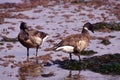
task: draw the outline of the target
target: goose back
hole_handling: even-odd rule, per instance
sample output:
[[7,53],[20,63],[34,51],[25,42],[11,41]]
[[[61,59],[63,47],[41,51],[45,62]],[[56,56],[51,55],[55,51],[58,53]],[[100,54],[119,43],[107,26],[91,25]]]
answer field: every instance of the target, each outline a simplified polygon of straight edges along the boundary
[[22,30],[21,30],[18,36],[18,39],[23,46],[30,48],[38,47],[42,44],[43,40],[47,35],[46,33],[38,31],[34,29],[30,29],[29,31],[28,29],[24,31]]

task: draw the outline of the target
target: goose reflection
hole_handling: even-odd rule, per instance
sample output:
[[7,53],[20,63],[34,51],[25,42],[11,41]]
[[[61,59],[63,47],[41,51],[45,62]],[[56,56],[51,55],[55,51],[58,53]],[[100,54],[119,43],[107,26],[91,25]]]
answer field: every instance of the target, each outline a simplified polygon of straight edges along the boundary
[[64,80],[86,80],[86,77],[80,74],[80,71],[76,72],[78,73],[73,73],[72,74],[73,70],[70,70],[68,76],[65,77]]
[[[27,61],[23,63],[22,63],[21,67],[20,67],[18,72],[19,74],[19,80],[33,80],[38,77],[41,76],[42,69],[42,65],[37,63],[33,61]],[[38,63],[37,59],[36,60]]]

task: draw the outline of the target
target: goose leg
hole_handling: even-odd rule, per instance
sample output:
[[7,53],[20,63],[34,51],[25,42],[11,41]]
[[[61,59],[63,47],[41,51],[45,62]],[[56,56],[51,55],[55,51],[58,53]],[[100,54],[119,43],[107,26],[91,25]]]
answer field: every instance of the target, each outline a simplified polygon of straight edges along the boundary
[[27,61],[29,61],[29,48],[27,48]]
[[72,55],[73,54],[69,53],[70,58],[70,62],[72,59]]
[[79,56],[78,54],[79,62],[81,62],[80,54]]
[[38,50],[38,46],[36,49],[36,62],[38,65],[38,56],[37,58]]
[[37,56],[38,50],[38,46],[36,49],[36,58]]

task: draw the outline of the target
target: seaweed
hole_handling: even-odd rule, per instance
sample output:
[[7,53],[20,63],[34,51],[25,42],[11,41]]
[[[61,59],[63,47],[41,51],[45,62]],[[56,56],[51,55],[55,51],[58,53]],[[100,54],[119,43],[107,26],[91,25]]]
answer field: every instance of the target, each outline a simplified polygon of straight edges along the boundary
[[92,50],[84,50],[86,51],[82,51],[81,54],[82,55],[88,55],[88,56],[98,53]]
[[120,31],[120,23],[110,23],[101,22],[93,24],[94,28],[96,31],[103,30],[107,29],[113,31]]
[[120,75],[120,54],[118,53],[114,54],[107,54],[100,56],[96,56],[88,58],[84,58],[81,62],[75,60],[71,60],[57,61],[60,67],[64,69],[75,70],[83,70],[87,69],[92,71],[104,74],[119,75]]
[[105,39],[101,41],[102,44],[107,45],[111,44],[111,42],[107,39]]

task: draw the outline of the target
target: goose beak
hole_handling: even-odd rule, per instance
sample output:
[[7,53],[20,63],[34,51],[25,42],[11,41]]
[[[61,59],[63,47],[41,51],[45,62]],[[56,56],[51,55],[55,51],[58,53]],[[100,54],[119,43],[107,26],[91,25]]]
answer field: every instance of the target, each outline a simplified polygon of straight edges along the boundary
[[92,32],[94,33],[94,26],[92,24],[91,31]]
[[94,33],[94,28],[93,27],[89,29],[90,31]]
[[93,28],[91,31],[94,33],[94,32]]

